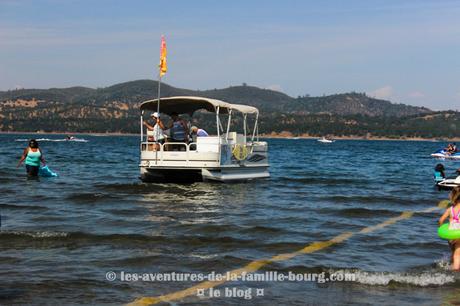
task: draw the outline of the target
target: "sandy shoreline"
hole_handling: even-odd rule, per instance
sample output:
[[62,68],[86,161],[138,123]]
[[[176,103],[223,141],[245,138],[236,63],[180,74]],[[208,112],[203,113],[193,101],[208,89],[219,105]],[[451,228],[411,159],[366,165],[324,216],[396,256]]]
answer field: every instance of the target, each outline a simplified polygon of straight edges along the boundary
[[[460,138],[432,138],[410,137],[402,137],[398,138],[382,137],[371,136],[367,137],[359,136],[333,136],[333,135],[329,137],[335,140],[361,140],[384,141],[421,141],[444,142],[460,142]],[[0,134],[25,135],[68,135],[73,136],[78,135],[101,136],[140,136],[140,133],[86,133],[64,132],[31,132],[9,131],[0,131]],[[279,133],[261,134],[258,137],[268,139],[317,139],[321,138],[321,137],[304,134],[297,136],[292,134],[288,132]]]

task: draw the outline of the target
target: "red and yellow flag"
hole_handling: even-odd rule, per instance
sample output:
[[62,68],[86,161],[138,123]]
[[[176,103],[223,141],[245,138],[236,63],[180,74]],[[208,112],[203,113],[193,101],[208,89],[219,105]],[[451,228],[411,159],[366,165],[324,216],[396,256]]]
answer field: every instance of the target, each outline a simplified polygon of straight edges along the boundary
[[161,78],[167,71],[167,64],[166,57],[167,53],[166,46],[165,38],[162,34],[161,40],[160,57],[160,62],[159,66],[160,76]]

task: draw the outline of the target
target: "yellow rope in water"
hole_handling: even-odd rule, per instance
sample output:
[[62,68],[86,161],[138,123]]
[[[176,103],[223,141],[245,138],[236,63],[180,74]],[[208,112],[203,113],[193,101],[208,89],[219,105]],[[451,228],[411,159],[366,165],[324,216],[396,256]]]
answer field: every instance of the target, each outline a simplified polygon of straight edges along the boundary
[[[325,241],[319,241],[311,243],[303,248],[291,253],[279,254],[268,259],[254,260],[244,267],[230,271],[225,273],[225,275],[236,275],[240,276],[244,273],[251,273],[260,269],[264,266],[270,263],[288,260],[300,255],[312,253],[319,251],[339,243],[341,243],[357,234],[367,234],[386,227],[399,221],[411,218],[416,212],[407,211],[400,214],[399,216],[391,218],[377,225],[367,227],[357,232],[347,232],[340,234],[329,240]],[[170,302],[180,300],[189,296],[196,296],[198,290],[206,290],[220,285],[230,281],[225,277],[219,281],[206,281],[186,289],[159,296],[155,297],[144,297],[137,299],[128,305],[134,306],[151,305],[161,302]],[[424,213],[429,213],[446,207],[450,204],[448,200],[443,200],[436,206],[419,212]]]

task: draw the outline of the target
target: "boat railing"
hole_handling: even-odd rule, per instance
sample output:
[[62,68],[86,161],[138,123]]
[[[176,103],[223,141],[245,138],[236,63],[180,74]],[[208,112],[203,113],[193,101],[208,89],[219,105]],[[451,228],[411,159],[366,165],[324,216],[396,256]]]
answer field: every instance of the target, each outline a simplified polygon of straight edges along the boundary
[[151,165],[167,165],[187,166],[196,165],[200,163],[212,162],[217,163],[219,162],[219,156],[218,151],[214,152],[197,152],[197,142],[188,143],[180,142],[167,142],[163,144],[155,142],[148,142],[141,142],[141,152],[149,154],[145,156],[145,162]]
[[[152,141],[148,141],[142,142],[140,148],[143,154],[144,163],[159,165],[171,165],[179,163],[185,166],[211,162],[216,163],[220,163],[221,154],[227,155],[226,159],[228,163],[228,154],[237,157],[239,164],[255,151],[258,152],[266,152],[266,142],[255,142],[239,143],[231,141],[223,143],[223,139],[213,139],[210,137],[202,139],[198,142],[187,143],[183,142],[170,142],[160,143]],[[223,149],[222,145],[229,148]],[[224,150],[229,153],[221,153]]]
[[141,142],[141,151],[150,151],[154,152],[158,151],[177,152],[181,152],[195,150],[196,148],[196,144],[195,142],[191,143],[177,142],[170,142],[160,143],[152,141]]

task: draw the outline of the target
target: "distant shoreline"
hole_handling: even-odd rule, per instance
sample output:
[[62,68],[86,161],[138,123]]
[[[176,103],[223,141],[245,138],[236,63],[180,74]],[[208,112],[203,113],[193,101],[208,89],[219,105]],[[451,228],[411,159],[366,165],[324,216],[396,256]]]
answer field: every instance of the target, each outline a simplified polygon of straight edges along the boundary
[[[386,141],[422,141],[445,142],[460,142],[460,138],[434,138],[412,137],[406,137],[404,136],[396,138],[390,137],[386,137],[370,136],[366,137],[362,136],[337,136],[331,135],[326,137],[335,140],[374,140],[379,141],[377,140]],[[260,134],[259,137],[271,139],[271,138],[276,139],[284,138],[291,139],[295,138],[296,139],[320,139],[320,136],[314,136],[306,134],[295,136],[289,132],[285,132],[277,133],[272,132],[271,134]]]
[[[460,138],[446,138],[442,139],[438,138],[405,137],[396,138],[369,136],[371,137],[355,136],[330,136],[331,139],[338,140],[361,140],[384,141],[421,141],[444,142],[460,142]],[[25,135],[77,135],[102,136],[140,136],[140,133],[117,133],[113,132],[109,133],[93,133],[60,132],[32,132],[10,131],[0,131],[0,134]],[[258,138],[273,139],[318,139],[322,137],[317,136],[313,136],[305,134],[296,136],[287,132],[280,133],[260,134]]]
[[[460,142],[460,138],[446,138],[442,139],[438,138],[432,138],[410,137],[403,137],[397,138],[383,137],[369,136],[371,137],[355,136],[333,136],[327,137],[334,140],[360,140],[383,141],[421,141],[444,142]],[[262,134],[258,136],[262,138],[275,139],[318,139],[322,138],[318,136],[308,136],[302,135],[298,136],[292,135],[282,135],[266,134]]]
[[81,135],[100,136],[140,136],[140,133],[105,133],[81,132],[83,133],[77,132],[31,132],[11,131],[0,131],[0,134],[4,134],[23,135],[67,135],[71,136],[76,135]]

